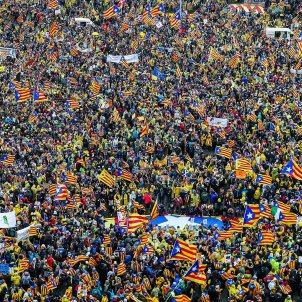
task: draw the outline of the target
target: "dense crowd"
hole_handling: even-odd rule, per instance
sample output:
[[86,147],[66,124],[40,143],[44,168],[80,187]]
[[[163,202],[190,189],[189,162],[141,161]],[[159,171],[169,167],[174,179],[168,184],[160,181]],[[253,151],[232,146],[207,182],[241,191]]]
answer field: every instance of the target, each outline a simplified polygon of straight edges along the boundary
[[[184,1],[181,13],[177,1],[102,1],[98,0],[22,1],[0,0],[0,47],[15,49],[15,55],[0,48],[0,213],[15,211],[18,226],[1,230],[0,256],[1,264],[9,264],[9,271],[0,275],[0,301],[136,301],[202,301],[262,301],[281,302],[302,301],[302,272],[299,259],[302,247],[298,224],[283,224],[274,218],[270,212],[277,202],[294,214],[300,215],[302,187],[299,180],[281,173],[286,163],[293,159],[298,166],[302,166],[301,76],[295,72],[301,69],[302,45],[300,41],[302,4],[298,1],[265,1],[265,12],[232,10],[226,1]],[[263,205],[270,213],[262,215],[256,226],[239,230],[223,240],[217,239],[217,227],[204,226],[179,228],[157,226],[150,220],[130,234],[127,229],[127,217],[132,214],[149,215],[156,202],[159,214],[176,214],[220,217],[227,231],[231,225],[241,226],[247,204]],[[193,261],[170,259],[174,245],[180,238],[197,247],[197,258],[203,266],[204,281],[186,280],[185,276]],[[293,37],[266,38],[265,27],[281,27],[293,29]],[[258,236],[261,231],[271,231],[275,240],[269,245],[259,245]],[[238,157],[246,160],[252,167],[246,171],[239,170],[235,161]],[[18,240],[17,232],[30,226],[29,238]],[[256,180],[258,175],[268,175],[271,183],[266,185]],[[227,120],[227,127],[211,124],[218,119]],[[122,56],[118,63],[107,61],[109,56]],[[138,61],[128,62],[126,56],[138,54]],[[74,18],[88,18],[94,23],[76,22]],[[231,155],[222,155],[221,150],[231,151]],[[112,225],[105,220],[113,217]]]

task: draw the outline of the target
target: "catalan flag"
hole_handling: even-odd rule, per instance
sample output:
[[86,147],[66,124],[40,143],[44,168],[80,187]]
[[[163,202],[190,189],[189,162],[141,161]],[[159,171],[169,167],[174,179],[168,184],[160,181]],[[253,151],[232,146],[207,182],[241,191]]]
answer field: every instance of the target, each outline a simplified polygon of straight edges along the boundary
[[68,261],[71,267],[75,266],[78,263],[82,261],[85,262],[89,260],[89,257],[85,255],[80,255],[75,259],[69,259]]
[[90,87],[89,87],[91,91],[95,93],[96,94],[98,94],[100,92],[101,86],[101,85],[95,82],[91,83]]
[[88,288],[90,288],[92,281],[91,277],[89,273],[85,273],[83,276],[82,274],[81,281],[85,283]]
[[15,159],[15,155],[14,155],[4,154],[6,155],[2,155],[0,158],[0,163],[4,164],[11,165],[14,163]]
[[287,212],[281,212],[279,216],[279,218],[278,220],[280,224],[292,225],[297,224],[297,215],[293,213]]
[[79,158],[77,160],[76,158],[76,163],[82,165],[84,167],[86,167],[86,164],[84,160]]
[[35,226],[30,226],[29,233],[29,237],[32,236],[37,236],[38,234],[37,227]]
[[92,257],[90,257],[88,263],[90,266],[95,267],[97,266],[97,264],[96,260]]
[[205,284],[206,280],[206,278],[205,274],[200,272],[199,269],[199,260],[196,260],[193,265],[192,265],[184,276],[184,279],[193,281],[194,282],[200,284]]
[[118,6],[111,6],[110,8],[106,10],[103,14],[104,19],[109,19],[115,16],[119,13],[121,12],[121,11]]
[[48,9],[56,9],[60,8],[60,4],[61,4],[60,0],[50,0],[47,6]]
[[133,18],[134,18],[136,14],[136,10],[134,8],[130,9],[130,10],[128,14],[128,17]]
[[51,184],[49,187],[49,192],[50,196],[54,196],[56,193],[56,186],[58,185],[54,184]]
[[152,144],[150,147],[149,145],[146,149],[146,153],[153,154],[155,152],[155,148]]
[[190,105],[190,108],[197,112],[201,117],[205,115],[205,110],[203,106],[198,103],[198,101],[194,101],[192,105],[191,107]]
[[117,123],[121,121],[121,118],[117,109],[115,107],[114,110],[113,110],[111,118],[113,122]]
[[177,164],[180,162],[180,158],[177,156],[170,156],[169,160],[172,165],[176,165]]
[[288,175],[297,180],[302,180],[302,169],[292,158],[285,166],[281,172],[279,173],[283,174]]
[[209,80],[206,74],[204,74],[203,79],[204,85],[208,86],[209,84]]
[[175,74],[177,78],[181,78],[182,74],[181,70],[180,69],[179,64],[176,64],[176,70]]
[[229,66],[233,69],[237,68],[237,66],[239,62],[239,58],[237,54],[236,54],[230,59],[229,64]]
[[271,210],[269,206],[267,205],[260,204],[259,206],[260,210],[260,216],[263,217],[268,218],[272,218]]
[[30,123],[34,123],[38,120],[38,116],[37,112],[34,111],[29,117],[28,123],[29,122]]
[[225,157],[229,159],[230,159],[232,154],[232,150],[224,147],[220,147],[216,146],[215,150],[215,154],[220,156]]
[[47,90],[51,88],[51,82],[46,80],[41,81],[40,83],[43,88],[43,89]]
[[130,65],[123,56],[120,61],[120,62],[127,70],[130,66]]
[[67,184],[75,184],[73,185],[77,184],[77,176],[74,175],[70,173],[67,173],[66,176],[63,172],[62,177],[63,182],[65,182]]
[[254,227],[260,218],[260,210],[259,205],[253,204],[247,204],[245,211],[243,225],[245,227]]
[[177,52],[173,51],[172,54],[172,59],[176,64],[179,60],[179,58]]
[[216,60],[222,61],[224,60],[224,56],[219,53],[215,48],[212,48],[210,51],[210,58]]
[[151,14],[152,13],[144,13],[142,18],[142,22],[146,24],[150,24],[150,26],[153,21],[153,18]]
[[110,239],[109,235],[105,234],[103,236],[103,240],[102,244],[106,246],[107,245],[111,243],[111,239]]
[[239,233],[243,231],[243,227],[242,223],[239,222],[234,220],[230,220],[229,223],[228,231],[233,233],[235,232]]
[[290,212],[291,208],[292,207],[288,204],[286,204],[280,201],[276,202],[274,202],[274,206],[279,208],[282,212]]
[[59,30],[59,29],[58,25],[56,21],[54,21],[51,26],[50,28],[49,35],[51,37],[53,37],[57,35]]
[[250,110],[248,110],[247,114],[247,118],[253,122],[256,123],[257,121],[257,116]]
[[264,70],[267,70],[269,62],[268,64],[268,61],[266,57],[262,57],[260,60],[261,65],[266,69]]
[[143,255],[154,254],[155,251],[153,247],[149,246],[148,247],[146,243],[143,248],[142,253]]
[[236,146],[236,142],[233,140],[229,140],[227,143],[230,148],[234,148]]
[[126,30],[130,29],[130,26],[128,22],[123,22],[121,26],[121,32],[128,31]]
[[279,283],[279,287],[282,292],[284,295],[288,295],[292,293],[292,290],[290,285],[289,284],[285,284],[281,283],[280,285]]
[[25,259],[19,259],[18,268],[19,272],[23,272],[28,269],[29,265],[29,260]]
[[289,48],[287,52],[290,57],[293,58],[296,56],[296,49],[292,47],[290,47],[290,50]]
[[114,187],[115,183],[114,177],[107,171],[104,169],[103,169],[99,176],[99,180],[105,184],[109,187],[111,188]]
[[191,300],[189,297],[183,294],[175,296],[172,298],[172,300],[174,302],[173,300],[174,298],[175,302],[190,302]]
[[78,56],[79,54],[79,50],[78,50],[74,47],[72,47],[70,52],[72,56]]
[[196,259],[197,247],[194,245],[188,243],[181,239],[177,238],[174,244],[174,246],[171,253],[171,259],[174,260],[180,260],[195,261]]
[[34,102],[37,103],[44,102],[48,100],[45,95],[44,92],[40,91],[39,93],[37,90],[34,90],[33,99]]
[[170,24],[171,28],[178,29],[180,29],[181,23],[181,14],[179,10],[178,12],[176,12],[171,20],[170,19]]
[[272,245],[275,239],[275,238],[272,232],[268,231],[261,231],[259,234],[258,238],[257,245]]
[[214,238],[216,240],[225,240],[231,238],[233,236],[233,232],[231,231],[219,231],[215,233]]
[[118,177],[127,181],[132,182],[133,175],[128,171],[122,168],[119,168],[118,171]]
[[250,161],[246,158],[238,158],[237,160],[236,158],[235,164],[235,168],[239,170],[246,171],[252,171],[252,167]]
[[153,206],[152,210],[150,214],[151,220],[152,220],[156,219],[159,215],[158,204],[157,200],[156,200]]
[[302,30],[299,36],[297,45],[298,51],[301,56],[302,52]]
[[271,186],[272,182],[272,180],[271,176],[270,176],[266,174],[258,174],[255,181],[257,184],[261,184],[269,186]]
[[16,100],[18,103],[23,102],[24,102],[31,99],[31,95],[30,90],[29,88],[16,88],[15,92],[15,96]]
[[76,210],[78,208],[76,202],[75,203],[75,199],[74,195],[73,197],[69,197],[68,195],[68,202],[65,206],[66,209],[71,210]]
[[57,284],[55,280],[53,279],[55,278],[50,277],[48,281],[46,282],[47,290],[49,291],[53,290],[57,288]]
[[62,184],[58,184],[57,186],[56,184],[56,192],[54,196],[54,200],[57,201],[66,201],[68,194],[68,190],[66,186],[67,185]]
[[163,4],[162,3],[158,5],[157,5],[150,10],[151,15],[154,17],[158,16],[162,11],[162,13],[165,12],[165,9]]
[[218,128],[216,133],[223,139],[226,139],[226,135],[225,131],[221,128]]
[[143,215],[133,214],[129,214],[128,221],[128,233],[130,234],[134,232],[139,228],[145,224],[148,224],[148,221],[147,216]]
[[145,122],[141,130],[140,134],[140,138],[141,138],[147,135],[148,133],[148,127],[146,123]]
[[79,102],[72,99],[68,100],[66,103],[66,107],[71,110],[73,110],[79,108],[80,106]]

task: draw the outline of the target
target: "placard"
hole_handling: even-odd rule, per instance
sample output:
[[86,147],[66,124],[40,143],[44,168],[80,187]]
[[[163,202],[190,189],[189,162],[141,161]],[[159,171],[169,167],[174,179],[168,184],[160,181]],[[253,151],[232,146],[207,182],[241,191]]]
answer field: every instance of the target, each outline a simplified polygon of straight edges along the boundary
[[0,264],[0,274],[4,275],[8,275],[10,271],[9,264]]

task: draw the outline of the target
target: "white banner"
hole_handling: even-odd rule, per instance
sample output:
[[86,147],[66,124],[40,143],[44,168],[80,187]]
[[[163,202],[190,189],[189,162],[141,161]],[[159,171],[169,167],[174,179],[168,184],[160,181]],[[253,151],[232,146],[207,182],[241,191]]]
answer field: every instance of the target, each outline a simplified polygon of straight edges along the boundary
[[220,118],[211,117],[207,117],[208,124],[211,126],[219,127],[224,128],[226,128],[227,127],[228,119]]
[[16,227],[16,215],[15,211],[11,211],[13,212],[1,213],[0,214],[0,228],[9,228]]
[[132,63],[139,62],[138,55],[139,54],[133,54],[124,56],[118,55],[119,56],[110,55],[110,53],[107,57],[107,62],[120,63],[121,59],[124,58],[128,63]]
[[89,47],[85,48],[80,48],[77,44],[75,48],[82,53],[88,53],[92,51],[93,50]]
[[4,53],[8,56],[12,56],[10,57],[16,58],[16,53],[15,49],[9,48],[0,47],[0,52],[2,53]]
[[162,21],[161,23],[160,21],[156,23],[156,27],[159,28],[163,27]]
[[302,70],[289,69],[291,70],[289,71],[293,74],[302,74]]
[[19,241],[28,239],[29,237],[30,226],[27,227],[16,232],[17,242],[19,242]]

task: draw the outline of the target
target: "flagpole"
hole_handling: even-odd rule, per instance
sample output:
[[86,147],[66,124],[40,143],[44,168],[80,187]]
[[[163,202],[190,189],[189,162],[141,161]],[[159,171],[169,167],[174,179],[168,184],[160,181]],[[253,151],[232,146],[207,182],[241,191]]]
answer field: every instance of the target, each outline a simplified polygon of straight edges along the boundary
[[182,17],[182,0],[179,0],[179,7],[180,17]]

